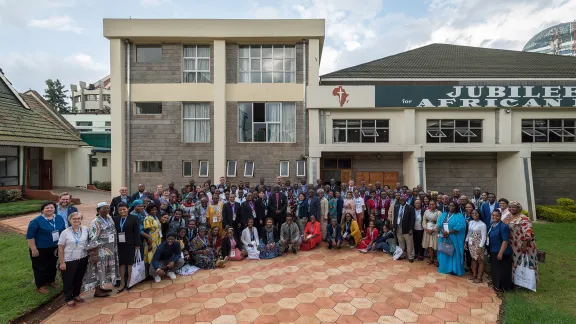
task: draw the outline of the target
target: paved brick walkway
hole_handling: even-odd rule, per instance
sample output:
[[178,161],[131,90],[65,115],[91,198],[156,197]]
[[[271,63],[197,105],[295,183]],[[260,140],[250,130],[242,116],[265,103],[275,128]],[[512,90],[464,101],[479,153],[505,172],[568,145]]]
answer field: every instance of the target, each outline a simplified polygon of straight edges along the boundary
[[301,252],[297,255],[290,254],[269,260],[230,262],[226,268],[199,272],[187,277],[179,277],[173,282],[165,279],[160,283],[146,282],[138,285],[130,291],[108,298],[95,300],[89,293],[86,297],[87,302],[73,309],[65,306],[44,322],[47,323],[147,323],[160,322],[185,323],[416,323],[496,323],[501,302],[486,284],[472,284],[463,278],[438,274],[435,268],[422,262],[393,261],[391,257],[381,253],[361,254],[355,249],[329,250],[322,248],[307,252]]

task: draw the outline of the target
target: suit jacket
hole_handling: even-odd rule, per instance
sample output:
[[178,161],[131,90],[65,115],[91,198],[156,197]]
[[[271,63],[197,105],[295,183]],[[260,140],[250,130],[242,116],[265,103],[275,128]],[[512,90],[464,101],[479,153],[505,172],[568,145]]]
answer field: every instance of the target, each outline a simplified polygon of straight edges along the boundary
[[[480,208],[480,212],[481,220],[486,224],[487,228],[491,222],[491,218],[490,205],[488,201],[487,201],[483,203]],[[495,208],[493,209],[498,209],[499,207],[497,202],[495,202]]]
[[344,200],[341,198],[340,197],[337,201],[337,220],[341,220],[342,216],[343,206],[344,208]]
[[402,216],[401,224],[397,224],[397,220],[401,204],[395,204],[394,209],[393,227],[395,230],[398,227],[402,229],[402,234],[407,234],[414,229],[415,219],[415,212],[414,208],[406,203],[404,209],[403,218]]
[[[140,194],[138,191],[134,193],[131,197],[132,201],[139,199],[140,199]],[[153,198],[152,196],[151,198]]]
[[[78,209],[75,207],[71,205],[70,205],[66,208],[67,212],[67,216],[73,213],[78,212]],[[71,226],[69,222],[67,217],[64,217],[58,214],[58,207],[56,210],[57,217],[60,217],[64,222],[66,228],[70,226]]]
[[[276,193],[273,192],[270,196],[268,200],[268,215],[273,218],[277,222],[282,222],[286,219],[287,203],[287,197],[284,193],[280,192],[278,193],[279,197],[279,201],[276,200]],[[279,213],[277,214],[277,210]]]
[[340,191],[342,189],[340,189],[341,187],[335,184],[336,185],[330,185],[330,190],[334,192]]
[[306,201],[308,204],[306,211],[306,217],[310,217],[311,215],[315,215],[316,220],[320,221],[321,211],[321,204],[320,199],[317,196],[311,197],[309,203],[307,198]]
[[280,237],[282,241],[290,243],[291,242],[296,242],[301,239],[300,238],[300,231],[298,226],[296,223],[292,222],[290,226],[289,226],[287,222],[286,222],[282,224],[281,229]]
[[[329,210],[328,209],[328,200],[325,198],[320,199],[319,197],[320,203],[320,214],[322,219],[327,219]],[[318,220],[318,221],[323,222],[323,220],[319,219]]]
[[[231,247],[231,243],[230,238],[226,237],[225,236],[222,240],[222,244],[220,252],[221,252],[221,255],[223,258],[228,256],[230,255]],[[240,240],[235,237],[236,247],[237,248],[240,250],[242,249],[242,244],[241,240]]]
[[112,216],[114,222],[117,233],[124,232],[125,234],[125,242],[121,243],[122,242],[117,241],[119,245],[129,245],[140,246],[141,242],[140,233],[140,224],[139,220],[136,216],[128,214],[126,218],[122,228],[121,229],[120,223],[120,219],[123,217],[117,216]]
[[[327,225],[326,230],[326,240],[330,241],[333,238],[334,230],[331,223]],[[337,225],[335,230],[336,238],[335,236],[335,241],[337,242],[342,240],[341,226]]]
[[[110,205],[109,214],[111,216],[119,216],[119,214],[117,208],[118,204],[123,201],[122,200],[121,196],[118,196],[113,198]],[[127,203],[128,207],[133,200],[131,196],[127,196],[126,199],[127,200],[126,205]]]
[[[222,213],[224,226],[231,226],[236,229],[237,229],[239,224],[241,224],[241,204],[236,202],[232,203],[233,202],[229,202],[225,204],[224,204]],[[233,209],[233,205],[236,213],[236,218],[234,221],[233,217],[234,213]]]
[[264,221],[268,216],[269,214],[271,216],[270,212],[267,206],[267,201],[258,198],[253,200],[255,205],[256,213],[257,218],[254,224],[254,226],[259,228],[260,227],[264,225]]
[[[240,211],[242,226],[242,227],[246,227],[248,223],[248,219],[253,218],[253,212],[251,207],[248,201],[246,201],[241,204]],[[256,217],[255,222],[255,227],[258,219]],[[256,207],[256,203],[254,203],[255,208]]]
[[305,199],[298,205],[297,206],[298,218],[300,219],[309,217],[308,216],[308,203],[307,199]]
[[279,231],[274,225],[273,228],[273,242],[268,240],[266,233],[266,229],[264,228],[263,227],[259,234],[261,239],[264,244],[270,244],[279,242],[280,238]]

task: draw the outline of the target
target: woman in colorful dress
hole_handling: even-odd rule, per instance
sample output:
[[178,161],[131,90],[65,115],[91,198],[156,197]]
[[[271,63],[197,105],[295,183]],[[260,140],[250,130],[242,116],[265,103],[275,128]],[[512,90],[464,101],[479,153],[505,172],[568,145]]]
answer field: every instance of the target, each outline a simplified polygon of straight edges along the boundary
[[144,248],[144,260],[145,264],[149,265],[152,261],[157,248],[162,242],[162,236],[163,238],[161,221],[157,217],[158,213],[158,209],[155,204],[149,204],[146,209],[147,214],[148,214],[144,220],[143,231],[148,235],[147,242]]
[[247,251],[241,249],[241,242],[236,240],[234,236],[234,228],[229,226],[226,230],[226,236],[222,239],[222,243],[221,256],[224,258],[228,257],[228,261],[240,261],[247,256]]
[[220,255],[220,250],[222,246],[222,239],[220,235],[220,229],[217,225],[211,228],[211,230],[209,236],[211,246],[214,250],[215,257]]
[[306,225],[303,236],[301,245],[300,246],[300,250],[305,251],[309,251],[321,243],[322,239],[321,226],[320,222],[317,222],[314,214],[309,216],[310,219]]
[[205,226],[200,226],[198,230],[198,235],[192,240],[191,244],[191,251],[193,258],[195,266],[202,269],[213,269],[224,264],[224,261],[222,260],[217,261],[210,241],[207,234],[207,230]]
[[468,224],[468,230],[466,238],[465,248],[469,250],[471,259],[472,279],[473,283],[481,283],[484,272],[484,264],[483,260],[484,256],[484,246],[486,242],[487,233],[486,229],[486,225],[480,218],[478,210],[474,209],[471,214],[472,219]]
[[375,224],[374,220],[370,220],[369,222],[369,226],[366,231],[366,236],[362,239],[358,245],[359,252],[366,253],[368,252],[367,248],[371,246],[376,240],[378,237],[378,230],[375,226]]
[[529,218],[525,215],[521,213],[522,207],[519,202],[513,201],[509,203],[508,208],[510,215],[507,220],[510,231],[510,244],[513,251],[512,276],[512,282],[514,282],[514,275],[516,267],[521,266],[522,262],[523,256],[529,268],[535,271],[536,281],[537,283],[539,279],[538,274],[538,265],[537,252],[532,224]]
[[437,220],[441,213],[437,208],[437,204],[435,200],[431,200],[427,203],[429,204],[428,208],[425,212],[423,217],[422,224],[424,228],[424,232],[422,242],[422,248],[427,249],[430,257],[428,264],[433,264],[438,267],[438,263],[436,258],[437,250],[438,235],[437,224]]
[[439,218],[437,224],[437,229],[442,235],[439,239],[439,244],[448,241],[454,248],[453,254],[449,255],[439,251],[438,255],[439,267],[439,272],[443,274],[453,274],[460,276],[465,273],[464,264],[464,244],[465,238],[466,222],[463,215],[458,212],[458,208],[454,202],[450,202],[448,205],[448,212],[443,213]]
[[337,209],[338,199],[335,197],[334,196],[335,192],[333,191],[329,191],[328,194],[328,205],[329,213],[328,211],[329,220],[333,219],[337,219],[337,213],[338,215]]
[[361,235],[359,227],[356,221],[353,217],[351,212],[344,214],[344,220],[341,225],[342,233],[342,239],[347,241],[349,244],[349,248],[353,248],[359,243],[361,239]]
[[109,206],[106,202],[102,202],[97,205],[97,210],[98,216],[92,221],[88,230],[89,241],[86,247],[89,253],[90,261],[88,265],[86,274],[83,281],[84,291],[95,289],[94,297],[108,297],[112,289],[105,289],[104,285],[114,285],[119,277],[119,268],[115,225],[113,220],[108,214],[109,210]]
[[265,225],[262,230],[260,236],[260,259],[271,259],[281,255],[280,244],[280,237],[279,232],[277,228],[273,226],[273,222],[272,218],[266,218]]
[[208,207],[206,213],[208,224],[210,224],[210,228],[218,227],[219,231],[218,236],[221,238],[222,234],[219,229],[223,229],[222,224],[223,217],[222,216],[223,207],[223,203],[219,201],[219,195],[214,195],[212,202]]

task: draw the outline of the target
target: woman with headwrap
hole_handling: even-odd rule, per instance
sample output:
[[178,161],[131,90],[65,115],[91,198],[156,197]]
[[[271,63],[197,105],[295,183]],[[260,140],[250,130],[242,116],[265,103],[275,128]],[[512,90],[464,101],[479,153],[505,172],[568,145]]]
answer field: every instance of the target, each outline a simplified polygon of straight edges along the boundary
[[512,278],[512,282],[514,282],[514,275],[516,267],[522,265],[523,256],[526,256],[525,261],[528,264],[529,268],[535,271],[536,279],[538,283],[538,266],[537,251],[535,243],[534,234],[531,221],[526,215],[522,214],[522,207],[520,203],[512,200],[508,205],[509,216],[506,220],[510,230],[510,245],[513,251]]
[[203,225],[198,228],[198,234],[192,241],[190,245],[190,249],[192,254],[193,260],[194,265],[199,268],[204,269],[214,269],[216,266],[220,267],[224,264],[224,260],[219,260],[217,263],[211,243],[207,234],[207,228]]
[[439,273],[446,274],[454,274],[461,277],[465,272],[464,265],[464,246],[466,226],[466,222],[464,216],[460,213],[456,204],[451,201],[448,205],[448,212],[444,212],[439,218],[436,226],[438,231],[443,236],[439,237],[438,245],[446,241],[454,247],[452,255],[439,251],[437,258],[439,263]]
[[109,206],[106,202],[102,202],[97,205],[98,216],[91,222],[89,229],[89,240],[86,249],[89,251],[90,261],[83,283],[85,291],[95,289],[94,297],[108,297],[111,290],[103,288],[105,284],[113,285],[119,277],[118,256],[116,234],[116,228],[113,220],[108,214],[109,210]]
[[148,214],[144,220],[143,231],[148,235],[147,242],[144,249],[144,261],[147,265],[151,263],[157,248],[162,242],[162,238],[161,223],[158,217],[158,207],[154,204],[149,204],[146,209],[147,214]]
[[280,246],[279,242],[280,238],[278,229],[274,226],[272,218],[268,217],[265,221],[265,225],[262,229],[260,236],[260,259],[271,259],[281,255]]

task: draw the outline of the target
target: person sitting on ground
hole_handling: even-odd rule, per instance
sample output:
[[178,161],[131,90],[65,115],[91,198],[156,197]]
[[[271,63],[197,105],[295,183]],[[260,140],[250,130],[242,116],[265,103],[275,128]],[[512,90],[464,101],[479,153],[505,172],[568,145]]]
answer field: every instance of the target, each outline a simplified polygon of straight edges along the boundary
[[259,253],[258,247],[259,237],[257,229],[254,226],[254,218],[248,218],[247,223],[247,227],[243,231],[241,237],[242,245],[247,252],[249,259],[259,259],[260,251]]
[[299,227],[293,220],[293,216],[289,214],[286,216],[286,220],[284,224],[282,224],[280,234],[280,244],[284,252],[287,254],[289,247],[294,254],[296,254],[301,242],[301,239]]
[[384,223],[382,231],[382,235],[379,237],[368,246],[367,251],[372,251],[374,252],[382,249],[385,253],[392,254],[394,253],[396,247],[395,240],[395,236],[388,223]]
[[260,259],[271,259],[281,255],[279,240],[280,240],[279,233],[278,229],[274,226],[272,217],[268,217],[265,221],[265,225],[261,231],[260,238]]
[[304,231],[302,241],[303,241],[300,247],[301,251],[309,251],[321,243],[322,239],[322,235],[320,227],[321,227],[320,222],[317,222],[315,215],[309,215],[309,220]]
[[187,235],[188,231],[187,228],[183,227],[177,230],[177,239],[180,244],[182,255],[183,259],[184,257],[185,263],[190,263],[189,246],[190,241],[188,239]]
[[193,254],[194,265],[199,268],[204,269],[213,269],[216,267],[221,267],[224,263],[223,259],[217,261],[214,252],[214,250],[210,241],[207,234],[207,230],[205,226],[201,225],[198,230],[198,234],[192,241],[190,245],[192,256]]
[[328,243],[328,249],[332,249],[333,245],[334,246],[339,249],[341,248],[342,242],[343,242],[342,237],[341,229],[337,222],[337,218],[332,218],[330,224],[328,224],[326,232],[326,239]]
[[162,243],[157,247],[152,260],[149,272],[150,275],[153,276],[156,283],[161,282],[161,278],[165,273],[172,280],[176,279],[175,271],[179,270],[183,266],[185,262],[181,255],[181,244],[176,243],[177,233],[171,232],[167,234],[166,241]]
[[240,261],[247,256],[247,251],[241,249],[241,241],[236,241],[234,233],[234,228],[231,226],[227,226],[225,237],[222,240],[221,256],[225,259],[227,256],[229,261]]
[[375,226],[375,222],[373,220],[369,221],[369,226],[366,230],[366,236],[362,239],[358,245],[358,248],[360,252],[367,253],[368,251],[368,247],[372,246],[375,241],[378,237],[378,230]]
[[342,234],[342,239],[348,241],[350,248],[354,248],[361,239],[361,235],[359,227],[357,222],[353,218],[352,213],[345,213],[344,217],[344,221],[341,226]]

